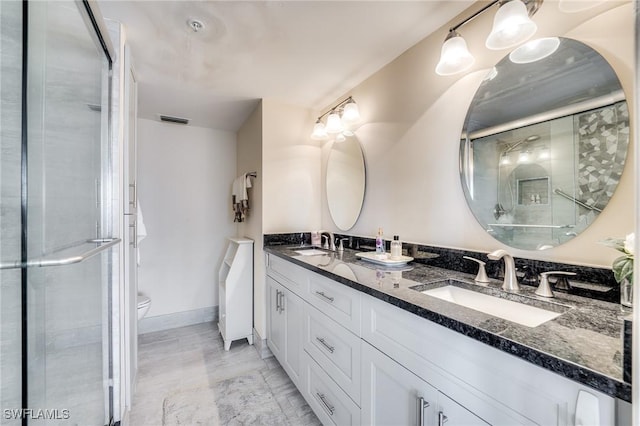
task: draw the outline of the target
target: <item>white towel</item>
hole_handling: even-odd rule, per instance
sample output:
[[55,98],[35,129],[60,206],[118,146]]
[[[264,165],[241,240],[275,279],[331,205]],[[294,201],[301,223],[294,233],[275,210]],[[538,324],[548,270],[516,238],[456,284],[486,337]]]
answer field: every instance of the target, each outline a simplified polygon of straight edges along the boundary
[[250,176],[248,174],[244,174],[234,179],[232,186],[232,207],[234,214],[234,222],[242,222],[244,221],[249,210],[249,198],[247,189],[252,187]]
[[244,175],[238,177],[234,180],[233,187],[233,194],[236,198],[235,197],[236,202],[240,202],[249,199],[247,189],[252,187],[250,177],[246,174],[242,174]]
[[140,250],[139,245],[142,240],[147,236],[147,232],[146,227],[144,223],[142,211],[141,206],[139,200],[137,203],[136,228],[136,244],[137,248],[136,251],[137,261],[137,265],[140,266]]
[[248,200],[248,194],[247,189],[252,187],[251,178],[246,174],[244,174],[241,180],[242,190],[242,200]]

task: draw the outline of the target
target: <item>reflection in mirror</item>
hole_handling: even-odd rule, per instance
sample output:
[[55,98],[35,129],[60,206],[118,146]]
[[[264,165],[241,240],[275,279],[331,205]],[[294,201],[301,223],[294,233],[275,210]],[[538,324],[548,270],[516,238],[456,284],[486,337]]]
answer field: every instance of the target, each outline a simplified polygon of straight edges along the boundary
[[515,64],[507,57],[500,61],[480,86],[467,113],[461,141],[461,176],[467,202],[478,221],[493,237],[510,246],[523,249],[538,250],[553,247],[570,240],[589,226],[606,206],[617,186],[624,167],[629,140],[629,116],[626,101],[616,74],[603,57],[585,44],[566,38],[560,38],[560,45],[556,52],[536,62]]
[[347,137],[343,142],[334,142],[331,148],[327,164],[326,179],[326,190],[327,202],[331,216],[338,229],[347,230],[353,227],[359,216],[364,199],[365,189],[365,166],[363,153],[359,142],[356,137]]

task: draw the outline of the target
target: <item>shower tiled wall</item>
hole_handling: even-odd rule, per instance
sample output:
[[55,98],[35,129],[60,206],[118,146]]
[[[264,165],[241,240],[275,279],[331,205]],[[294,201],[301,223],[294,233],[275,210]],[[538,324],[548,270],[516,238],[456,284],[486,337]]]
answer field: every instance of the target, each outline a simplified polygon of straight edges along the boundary
[[[576,115],[574,119],[578,137],[578,198],[588,204],[593,205],[601,209],[605,207],[617,187],[624,168],[629,139],[629,113],[626,101],[622,101],[613,105]],[[580,213],[587,214],[587,210]]]

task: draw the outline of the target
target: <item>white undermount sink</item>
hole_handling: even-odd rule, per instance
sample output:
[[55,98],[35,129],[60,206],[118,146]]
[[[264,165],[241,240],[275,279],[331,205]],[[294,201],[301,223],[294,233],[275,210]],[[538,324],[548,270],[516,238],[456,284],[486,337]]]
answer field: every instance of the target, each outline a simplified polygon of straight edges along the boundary
[[328,252],[322,250],[311,248],[313,249],[295,250],[297,254],[305,256],[318,255],[326,255],[327,253]]
[[551,311],[537,307],[500,298],[451,285],[445,286],[423,291],[421,293],[453,303],[519,324],[529,327],[536,327],[561,315],[561,313]]

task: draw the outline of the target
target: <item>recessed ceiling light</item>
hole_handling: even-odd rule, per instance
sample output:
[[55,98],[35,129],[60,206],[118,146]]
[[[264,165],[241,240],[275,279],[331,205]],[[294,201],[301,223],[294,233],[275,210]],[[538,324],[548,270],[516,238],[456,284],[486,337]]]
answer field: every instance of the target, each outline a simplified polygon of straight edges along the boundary
[[187,21],[188,26],[195,32],[198,32],[204,29],[204,27],[205,27],[203,22],[197,19],[192,18]]

